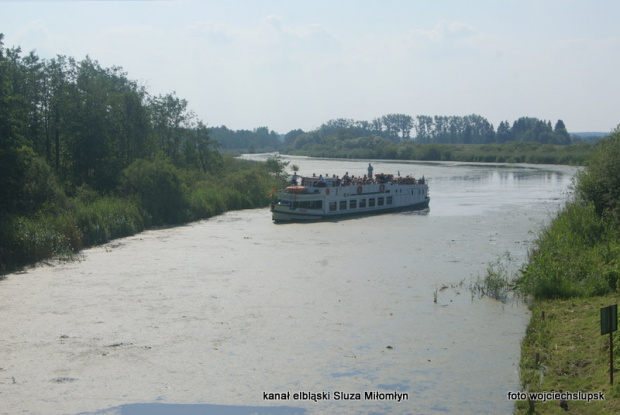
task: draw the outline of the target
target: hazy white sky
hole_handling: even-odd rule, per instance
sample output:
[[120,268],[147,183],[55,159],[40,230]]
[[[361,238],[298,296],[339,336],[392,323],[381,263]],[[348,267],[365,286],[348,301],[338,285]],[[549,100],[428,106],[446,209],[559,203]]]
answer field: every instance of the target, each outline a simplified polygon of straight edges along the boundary
[[80,60],[88,55],[104,67],[121,66],[153,95],[176,92],[209,127],[223,125],[236,130],[266,126],[282,134],[294,129],[312,130],[332,118],[368,120],[390,113],[414,115],[465,115],[474,113],[485,117],[496,126],[503,120],[513,121],[524,115],[555,121],[562,119],[570,132],[589,131],[609,132],[620,123],[620,0],[241,0],[113,1],[0,1],[0,30],[6,47],[21,46],[25,53],[33,50],[43,59],[65,54]]

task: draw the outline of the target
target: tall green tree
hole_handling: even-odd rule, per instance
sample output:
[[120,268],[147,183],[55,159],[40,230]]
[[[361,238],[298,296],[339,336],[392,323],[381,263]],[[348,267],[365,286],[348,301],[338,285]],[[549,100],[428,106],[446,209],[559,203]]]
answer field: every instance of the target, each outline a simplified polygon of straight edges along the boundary
[[164,95],[159,95],[150,99],[150,105],[151,120],[155,136],[159,144],[160,151],[176,163],[180,163],[182,158],[181,153],[181,147],[185,137],[184,130],[192,127],[195,116],[192,112],[188,110],[188,101],[178,98],[174,92],[173,93]]
[[620,221],[620,127],[619,125],[611,135],[601,140],[597,143],[595,152],[592,157],[588,160],[588,164],[585,169],[578,172],[576,190],[578,197],[585,202],[594,204],[596,213],[600,216],[609,215],[613,216],[616,220]]
[[571,143],[570,135],[569,134],[563,121],[562,120],[558,120],[555,125],[554,130],[555,139],[555,143],[558,144],[566,145]]
[[498,143],[504,143],[512,140],[512,133],[509,122],[507,121],[501,121],[497,129],[497,137],[496,139]]
[[0,195],[0,215],[4,212],[10,212],[15,211],[22,192],[22,182],[29,160],[32,156],[32,152],[27,145],[27,141],[23,134],[24,129],[23,116],[23,110],[26,106],[24,98],[15,92],[14,81],[19,71],[18,64],[20,49],[4,49],[3,34],[0,34]]

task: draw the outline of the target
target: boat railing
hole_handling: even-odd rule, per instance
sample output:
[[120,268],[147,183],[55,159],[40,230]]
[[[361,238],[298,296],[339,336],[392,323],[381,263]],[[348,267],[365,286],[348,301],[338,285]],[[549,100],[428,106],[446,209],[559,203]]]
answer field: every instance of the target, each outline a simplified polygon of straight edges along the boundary
[[409,185],[407,184],[425,184],[425,178],[417,179],[413,177],[395,177],[392,175],[379,175],[379,173],[375,179],[351,178],[346,178],[342,179],[338,178],[329,178],[322,181],[316,177],[301,177],[301,186],[293,183],[288,187],[297,187],[318,188],[333,187],[356,186],[362,186],[380,184]]

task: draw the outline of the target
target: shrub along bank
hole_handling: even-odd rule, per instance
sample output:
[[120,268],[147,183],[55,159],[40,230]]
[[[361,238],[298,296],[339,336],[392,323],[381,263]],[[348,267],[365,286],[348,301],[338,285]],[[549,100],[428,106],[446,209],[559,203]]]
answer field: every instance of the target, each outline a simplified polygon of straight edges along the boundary
[[615,385],[609,385],[609,337],[600,335],[599,309],[618,302],[620,295],[620,127],[615,133],[598,144],[586,167],[577,174],[574,186],[574,196],[552,222],[541,233],[517,283],[517,288],[520,293],[533,299],[532,316],[521,350],[520,374],[523,392],[563,391],[593,393],[602,392],[605,397],[604,401],[569,400],[565,402],[532,400],[518,401],[515,407],[518,414],[549,414],[562,412],[561,403],[573,413],[620,414],[620,378],[617,371],[620,366],[620,336],[617,331],[614,336],[614,349]]
[[0,275],[27,265],[56,256],[69,256],[81,249],[137,233],[149,227],[188,222],[208,218],[226,211],[260,207],[269,205],[271,188],[283,186],[285,164],[275,159],[265,163],[234,159],[224,155],[220,170],[215,173],[206,173],[195,170],[185,170],[178,168],[164,157],[151,160],[138,159],[123,171],[121,184],[118,190],[111,194],[101,194],[85,186],[78,188],[73,195],[67,196],[55,182],[52,175],[36,176],[50,183],[36,184],[33,196],[44,192],[49,195],[39,205],[40,209],[27,215],[3,214],[0,223]]

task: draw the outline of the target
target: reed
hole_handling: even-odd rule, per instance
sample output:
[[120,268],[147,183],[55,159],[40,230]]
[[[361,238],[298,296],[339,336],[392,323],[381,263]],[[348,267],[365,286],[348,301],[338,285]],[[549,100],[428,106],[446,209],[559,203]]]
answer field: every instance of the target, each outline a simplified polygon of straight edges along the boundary
[[143,230],[145,226],[145,216],[134,199],[107,196],[88,203],[77,202],[75,208],[75,220],[71,216],[67,219],[70,224],[78,228],[82,234],[82,246],[86,247],[95,245],[105,243],[113,239],[132,235]]
[[513,261],[508,251],[489,264],[488,263],[484,276],[478,276],[476,280],[471,283],[469,288],[472,294],[481,297],[485,296],[505,303],[509,298],[509,296],[514,287],[517,278],[516,273],[510,270]]

